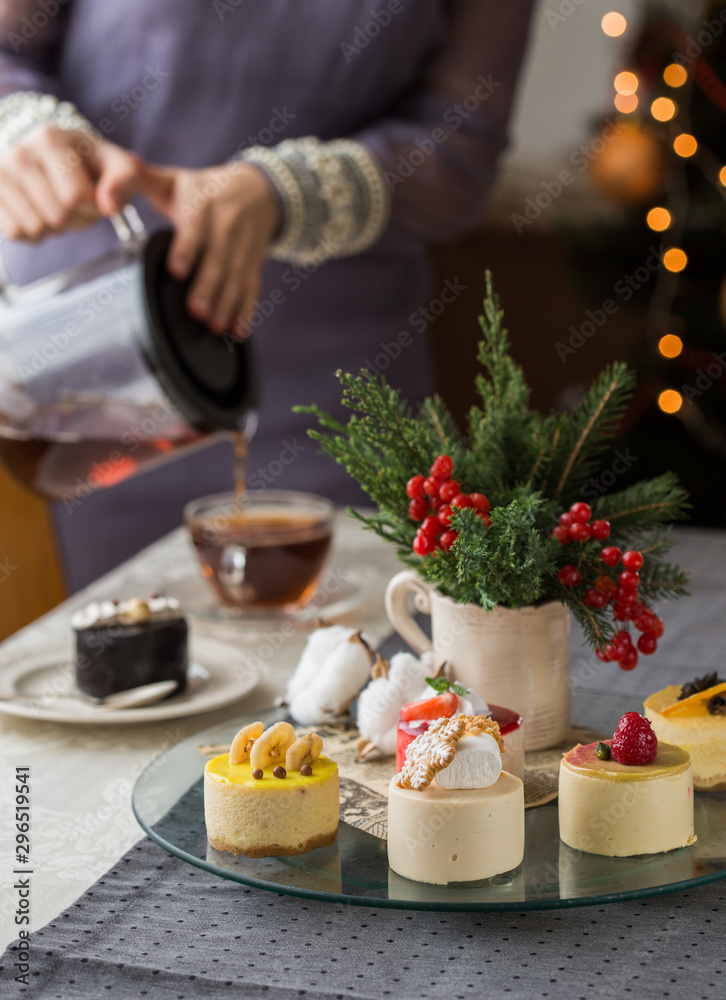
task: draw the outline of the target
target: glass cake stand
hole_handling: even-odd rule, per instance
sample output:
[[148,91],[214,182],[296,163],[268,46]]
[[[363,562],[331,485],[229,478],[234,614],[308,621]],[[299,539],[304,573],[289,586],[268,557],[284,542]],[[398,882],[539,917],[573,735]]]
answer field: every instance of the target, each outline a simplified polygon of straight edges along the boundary
[[[398,876],[388,868],[385,841],[341,822],[336,844],[297,857],[252,859],[218,851],[207,845],[204,819],[202,782],[205,758],[198,750],[199,745],[229,742],[240,727],[254,718],[250,716],[204,730],[157,757],[140,776],[133,791],[133,811],[146,833],[167,851],[195,867],[242,884],[294,896],[366,906],[439,911],[484,911],[545,909],[607,903],[649,896],[690,888],[726,877],[726,793],[696,793],[695,821],[698,840],[693,846],[662,854],[623,858],[600,857],[573,850],[558,840],[557,802],[526,810],[525,860],[517,870],[478,882],[438,886],[414,882]],[[624,712],[641,708],[636,698],[593,692],[573,694],[573,718],[580,724],[610,734]],[[282,711],[276,710],[254,715],[267,724],[285,717]]]

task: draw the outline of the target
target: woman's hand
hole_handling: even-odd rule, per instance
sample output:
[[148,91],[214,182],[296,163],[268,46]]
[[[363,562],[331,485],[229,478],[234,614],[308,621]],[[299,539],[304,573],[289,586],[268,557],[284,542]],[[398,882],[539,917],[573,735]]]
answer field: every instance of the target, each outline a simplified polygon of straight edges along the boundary
[[174,224],[175,234],[168,256],[168,268],[177,279],[184,280],[196,269],[187,304],[189,311],[217,332],[228,332],[243,338],[248,332],[248,322],[259,292],[261,269],[269,246],[281,222],[280,208],[272,188],[265,176],[258,168],[239,160],[225,165],[201,170],[144,167],[140,189],[154,207]]
[[0,233],[12,239],[38,241],[50,235],[84,227],[119,211],[136,192],[140,175],[140,161],[135,155],[114,144],[80,131],[65,130],[54,126],[36,128],[0,159]]

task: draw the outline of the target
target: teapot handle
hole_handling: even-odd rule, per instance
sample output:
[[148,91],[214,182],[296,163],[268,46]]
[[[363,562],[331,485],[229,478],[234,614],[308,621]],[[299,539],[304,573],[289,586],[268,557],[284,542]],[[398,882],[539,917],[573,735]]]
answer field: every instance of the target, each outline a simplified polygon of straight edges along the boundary
[[[131,204],[127,204],[120,212],[108,218],[115,232],[122,247],[132,250],[146,237],[147,233],[143,222],[136,208]],[[10,279],[0,254],[0,295],[11,301],[28,293],[33,289],[45,283],[52,275],[41,278],[37,281],[25,286],[18,286]]]

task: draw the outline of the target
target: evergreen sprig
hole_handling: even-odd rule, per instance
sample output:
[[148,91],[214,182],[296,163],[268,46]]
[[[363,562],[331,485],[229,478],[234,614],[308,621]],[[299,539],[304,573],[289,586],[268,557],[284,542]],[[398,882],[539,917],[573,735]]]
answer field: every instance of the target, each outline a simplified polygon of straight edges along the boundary
[[[372,515],[351,511],[366,527],[397,547],[399,557],[444,594],[461,603],[517,608],[556,599],[569,605],[587,640],[596,647],[611,639],[615,628],[610,614],[583,604],[584,585],[564,588],[556,575],[563,564],[575,564],[589,585],[608,571],[600,558],[600,541],[562,546],[549,535],[560,513],[582,497],[617,432],[635,385],[635,375],[620,361],[605,368],[574,412],[541,414],[529,408],[530,391],[522,368],[512,359],[500,304],[487,271],[478,359],[481,369],[474,382],[481,402],[469,411],[466,435],[462,434],[443,400],[436,395],[425,400],[416,413],[384,379],[364,370],[357,375],[338,372],[344,405],[353,413],[344,424],[315,405],[294,408],[315,417],[320,428],[308,431],[324,452],[344,467],[372,499],[377,509]],[[686,493],[671,472],[600,497],[593,503],[593,518],[611,521],[611,544],[624,548],[637,546],[647,558],[641,571],[640,598],[648,603],[686,594],[687,574],[664,559],[670,545],[667,523],[685,518],[688,505]],[[436,455],[448,454],[454,462],[454,475],[465,492],[485,492],[491,503],[489,527],[469,509],[455,510],[450,524],[459,534],[451,549],[420,558],[411,549],[417,526],[409,517],[406,484],[413,475],[426,475]]]
[[625,535],[631,532],[639,532],[652,526],[686,519],[689,506],[687,502],[687,494],[672,472],[666,472],[660,476],[649,480],[643,480],[618,492],[603,496],[596,501],[593,508],[596,516],[609,520],[616,531]]

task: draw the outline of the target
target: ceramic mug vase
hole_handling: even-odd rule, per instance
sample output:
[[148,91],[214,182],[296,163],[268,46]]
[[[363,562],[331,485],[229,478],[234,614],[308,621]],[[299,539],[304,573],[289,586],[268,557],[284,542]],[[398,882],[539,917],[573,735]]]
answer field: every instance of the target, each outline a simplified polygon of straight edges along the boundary
[[[387,588],[385,598],[386,610],[391,624],[417,654],[432,650],[435,666],[447,662],[450,677],[475,690],[489,702],[516,710],[524,717],[525,750],[538,750],[554,746],[570,737],[571,722],[569,641],[570,631],[570,613],[564,605],[556,601],[517,610],[499,607],[489,612],[475,604],[459,604],[425,583],[414,570],[406,570],[393,577]],[[409,594],[414,594],[416,610],[431,616],[432,642],[413,619],[408,606]]]

